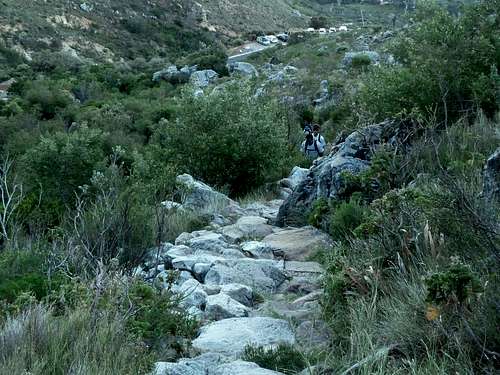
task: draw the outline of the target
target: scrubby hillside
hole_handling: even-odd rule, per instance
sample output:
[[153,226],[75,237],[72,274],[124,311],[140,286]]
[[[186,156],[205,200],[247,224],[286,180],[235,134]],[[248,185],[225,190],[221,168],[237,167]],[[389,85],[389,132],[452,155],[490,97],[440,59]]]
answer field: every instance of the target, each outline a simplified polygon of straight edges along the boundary
[[[357,3],[342,4],[322,1],[245,1],[0,1],[0,342],[0,374],[191,374],[195,375],[248,374],[290,375],[365,374],[497,374],[500,352],[498,287],[500,200],[500,43],[499,0],[486,0],[452,10],[427,1],[410,6]],[[276,44],[240,61],[228,60],[225,47],[242,42],[248,34],[296,27],[286,45]],[[328,145],[324,155],[313,162],[300,153],[304,123],[320,124]],[[310,23],[343,28],[328,34],[304,30]]]
[[[121,58],[129,59],[140,57],[148,59],[152,57],[176,56],[187,51],[197,50],[208,44],[215,43],[216,39],[223,42],[253,30],[283,30],[306,26],[309,19],[286,1],[260,2],[226,1],[159,0],[155,1],[62,1],[58,0],[47,2],[25,0],[19,1],[3,0],[1,4],[0,21],[1,37],[9,46],[13,46],[26,57],[41,50],[64,51],[70,55],[95,58],[99,60],[117,61]],[[315,12],[307,2],[302,2],[298,8],[309,15]]]

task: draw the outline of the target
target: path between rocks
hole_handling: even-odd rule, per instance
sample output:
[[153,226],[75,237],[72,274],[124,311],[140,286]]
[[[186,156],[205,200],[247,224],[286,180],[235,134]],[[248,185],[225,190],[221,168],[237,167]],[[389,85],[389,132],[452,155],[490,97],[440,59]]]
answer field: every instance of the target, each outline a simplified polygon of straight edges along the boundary
[[[169,268],[180,271],[180,276],[173,289],[184,296],[182,304],[190,314],[202,322],[198,337],[191,344],[197,356],[180,360],[175,363],[157,362],[153,374],[158,375],[275,375],[281,373],[261,368],[254,363],[242,361],[242,356],[246,345],[270,347],[285,343],[308,349],[324,345],[328,342],[328,335],[323,322],[319,319],[322,269],[318,263],[307,261],[307,257],[319,249],[331,246],[331,240],[327,235],[311,227],[295,228],[279,228],[272,225],[283,201],[277,200],[264,203],[255,203],[242,207],[232,202],[228,205],[231,209],[231,215],[216,215],[207,230],[181,234],[173,244],[163,244],[160,249],[152,249],[144,266],[137,273],[167,288]],[[204,184],[203,189],[211,189]]]

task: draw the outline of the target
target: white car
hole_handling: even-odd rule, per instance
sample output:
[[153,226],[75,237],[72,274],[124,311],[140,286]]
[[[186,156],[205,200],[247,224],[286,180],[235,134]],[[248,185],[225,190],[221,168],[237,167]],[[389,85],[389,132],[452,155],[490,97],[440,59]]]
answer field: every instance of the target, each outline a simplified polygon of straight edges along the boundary
[[267,35],[266,38],[272,43],[278,43],[279,40],[278,39],[275,35]]
[[347,26],[343,25],[339,27],[338,30],[340,32],[344,32],[348,31],[348,30]]
[[333,33],[337,32],[337,29],[334,27],[330,27],[329,29],[329,33]]
[[327,33],[326,29],[324,28],[320,28],[319,30],[319,34],[323,35]]
[[313,28],[309,28],[308,27],[307,32],[315,32],[315,29]]
[[271,43],[269,39],[267,37],[263,36],[259,36],[258,38],[257,36],[257,42],[262,45],[267,46],[269,46]]

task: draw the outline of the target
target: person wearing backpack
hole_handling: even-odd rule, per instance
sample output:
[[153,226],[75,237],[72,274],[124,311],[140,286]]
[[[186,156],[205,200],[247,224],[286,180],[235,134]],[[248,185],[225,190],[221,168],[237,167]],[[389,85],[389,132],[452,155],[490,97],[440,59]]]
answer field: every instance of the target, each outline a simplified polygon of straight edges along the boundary
[[309,159],[313,160],[324,155],[326,144],[324,137],[320,133],[320,127],[317,123],[312,126],[312,129],[309,125],[304,128],[304,132],[307,138],[302,142],[301,150]]

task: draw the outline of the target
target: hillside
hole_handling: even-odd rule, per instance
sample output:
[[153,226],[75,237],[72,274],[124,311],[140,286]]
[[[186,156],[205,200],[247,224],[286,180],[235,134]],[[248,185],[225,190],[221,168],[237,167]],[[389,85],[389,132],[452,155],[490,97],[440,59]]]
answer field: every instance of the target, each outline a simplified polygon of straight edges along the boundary
[[[456,0],[386,3],[344,0],[142,0],[0,0],[0,374],[44,375],[186,375],[393,375],[499,374],[500,367],[500,276],[500,0],[481,0],[458,6]],[[255,41],[257,34],[290,30],[286,43]]]
[[[296,27],[305,27],[309,18],[297,11],[286,0],[252,2],[252,7],[245,1],[197,1],[187,0],[125,1],[118,0],[98,1],[72,1],[54,0],[49,2],[26,0],[17,1],[9,0],[1,0],[0,25],[1,37],[9,46],[13,46],[26,57],[42,50],[63,51],[74,56],[88,57],[111,61],[141,57],[148,59],[152,57],[178,55],[183,52],[198,50],[204,46],[222,41],[224,43],[235,37],[252,30],[281,30]],[[305,1],[300,9],[314,15],[314,12]]]

